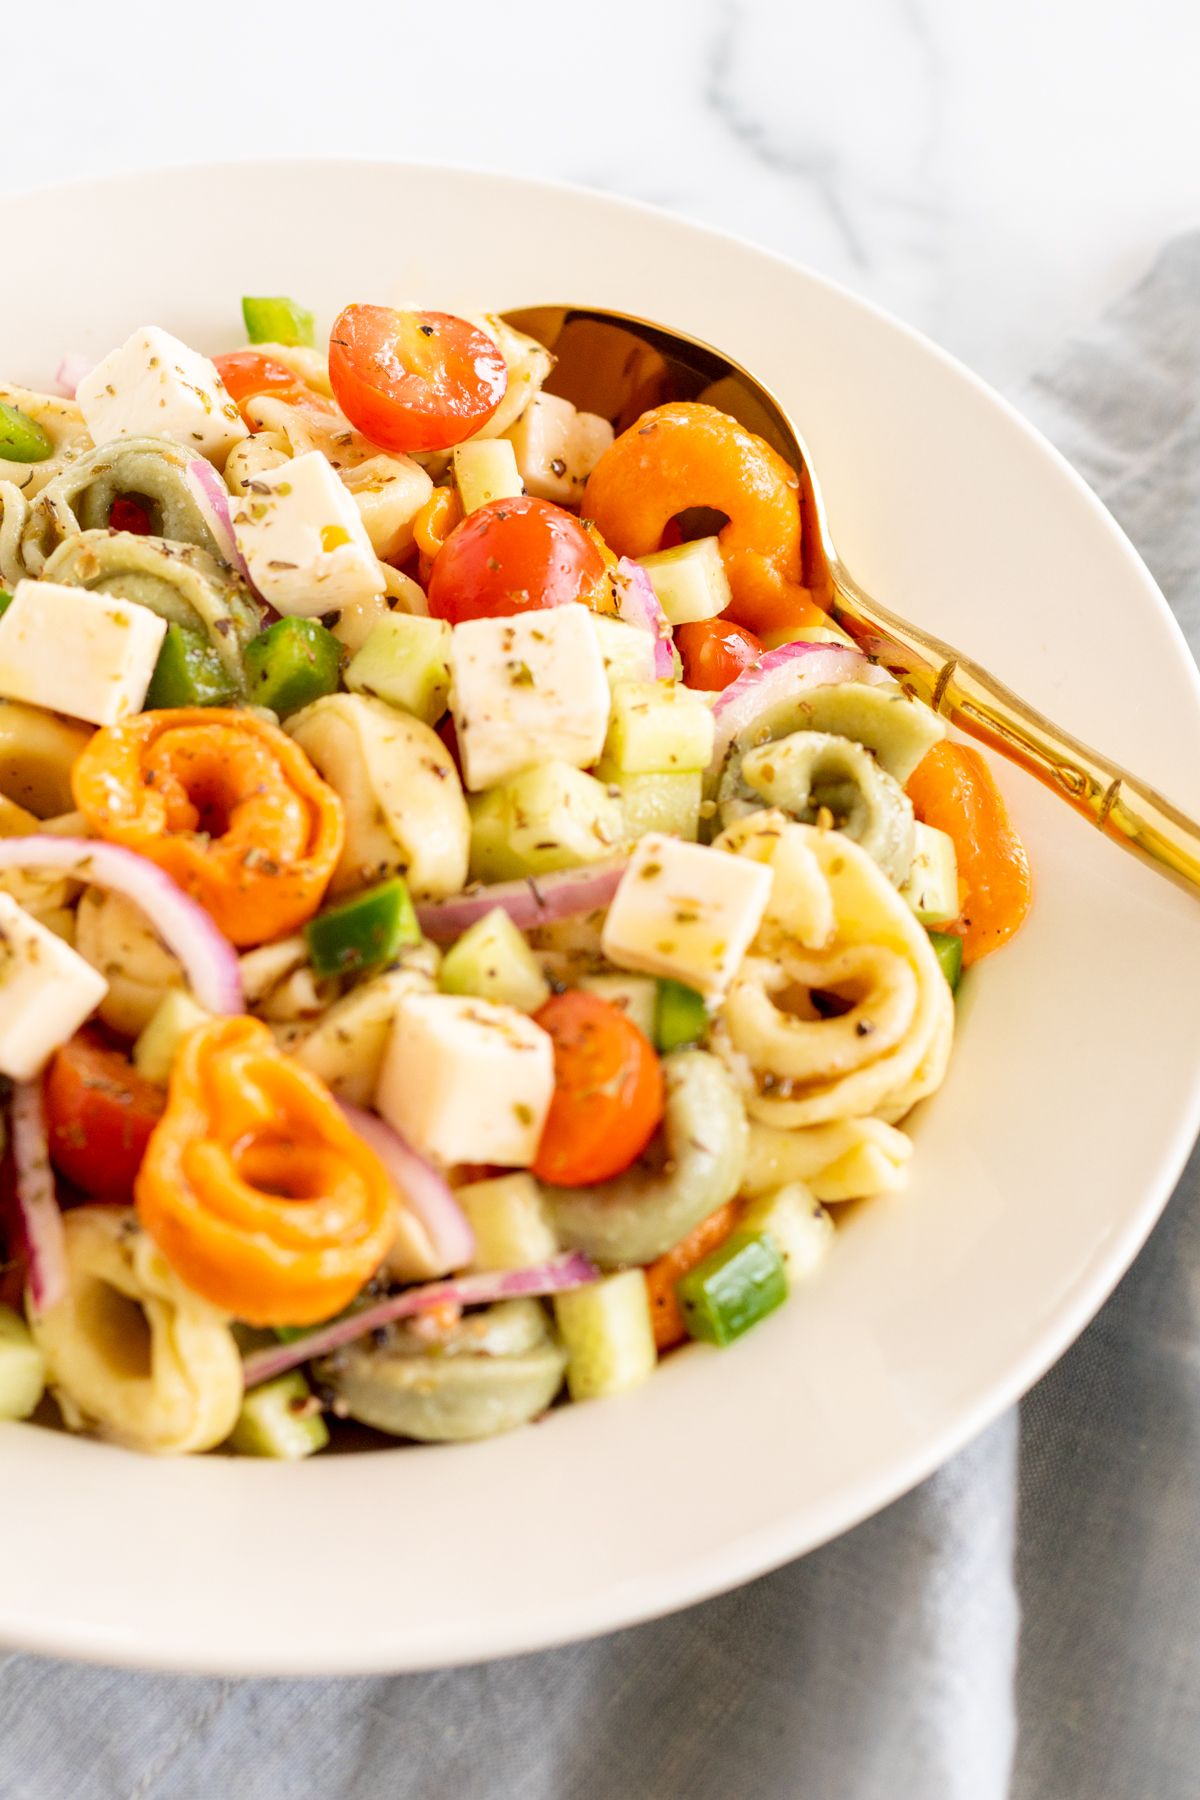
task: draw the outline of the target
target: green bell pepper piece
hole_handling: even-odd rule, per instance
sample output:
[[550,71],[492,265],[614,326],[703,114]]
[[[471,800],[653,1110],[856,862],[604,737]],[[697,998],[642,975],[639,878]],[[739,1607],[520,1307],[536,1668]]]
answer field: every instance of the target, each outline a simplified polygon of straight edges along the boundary
[[244,656],[249,698],[255,703],[270,708],[283,718],[338,689],[344,649],[334,635],[316,619],[285,616],[250,641]]
[[765,1233],[751,1234],[737,1232],[679,1280],[675,1290],[689,1335],[725,1347],[780,1305],[787,1298],[788,1288],[785,1266],[773,1238]]
[[0,617],[8,608],[12,604],[13,595],[8,591],[0,588]]
[[930,929],[928,935],[938,961],[953,993],[957,992],[961,977],[963,961],[963,941],[959,936]]
[[313,970],[321,977],[351,974],[392,962],[402,947],[419,943],[422,935],[405,881],[397,876],[359,893],[348,900],[317,915],[303,929]]
[[243,297],[242,308],[248,339],[251,344],[272,342],[287,346],[313,347],[315,342],[315,325],[313,313],[287,297]]
[[657,986],[654,1035],[656,1047],[662,1055],[694,1045],[703,1038],[710,1022],[703,997],[692,988],[671,979],[659,979]]
[[40,424],[16,407],[0,401],[0,459],[26,463],[34,463],[46,460],[53,452],[53,443]]
[[201,634],[174,623],[169,623],[145,700],[146,709],[217,706],[226,704],[236,697],[236,688],[218,653]]

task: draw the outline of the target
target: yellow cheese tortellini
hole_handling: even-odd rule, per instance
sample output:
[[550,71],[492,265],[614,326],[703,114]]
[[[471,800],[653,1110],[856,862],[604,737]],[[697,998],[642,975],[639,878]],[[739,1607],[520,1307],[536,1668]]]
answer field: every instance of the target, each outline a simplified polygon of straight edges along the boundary
[[467,880],[470,822],[458,772],[443,743],[427,725],[379,700],[355,694],[326,695],[288,720],[287,729],[342,800],[345,813],[345,847],[330,888],[337,894],[398,874],[404,876],[415,899],[430,899],[460,892]]
[[729,989],[711,1041],[737,1081],[750,1118],[790,1130],[873,1113],[893,1122],[942,1083],[953,1036],[953,999],[925,932],[869,854],[843,834],[791,822],[777,811],[742,820],[716,840],[719,847],[780,866],[782,878],[760,932]]
[[147,1452],[174,1453],[206,1451],[225,1440],[240,1411],[243,1387],[241,1358],[226,1316],[190,1291],[176,1277],[165,1258],[139,1226],[132,1208],[80,1206],[65,1213],[63,1221],[68,1278],[67,1294],[56,1305],[31,1319],[31,1329],[47,1361],[48,1378],[68,1424]]

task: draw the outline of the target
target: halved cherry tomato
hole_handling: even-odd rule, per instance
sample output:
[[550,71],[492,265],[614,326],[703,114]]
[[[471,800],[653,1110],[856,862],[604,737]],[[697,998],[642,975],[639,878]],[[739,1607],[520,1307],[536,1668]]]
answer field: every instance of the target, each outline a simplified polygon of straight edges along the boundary
[[592,539],[572,515],[546,500],[527,496],[491,501],[475,510],[450,533],[434,562],[428,588],[430,615],[456,623],[480,617],[500,617],[579,601],[600,611],[609,602],[604,560]]
[[683,664],[683,681],[689,687],[709,691],[721,690],[729,685],[748,667],[765,653],[765,646],[753,633],[725,618],[716,618],[681,625],[675,628],[674,640]]
[[246,403],[261,395],[269,395],[293,403],[323,404],[323,400],[286,365],[254,349],[244,349],[213,357],[213,362],[232,399],[237,403],[247,424],[252,430],[257,428],[255,419],[247,413]]
[[664,1085],[660,1061],[651,1043],[622,1010],[590,991],[573,990],[551,997],[533,1017],[554,1041],[556,1087],[533,1170],[539,1178],[557,1185],[576,1186],[603,1181],[623,1171],[642,1153],[663,1117]]
[[44,1088],[51,1161],[57,1170],[83,1192],[94,1198],[128,1201],[149,1137],[165,1106],[165,1093],[138,1073],[126,1055],[110,1045],[95,1031],[82,1031],[56,1052],[45,1075]]
[[463,441],[485,423],[497,409],[507,387],[507,364],[495,341],[471,322],[440,312],[405,312],[378,305],[355,304],[344,309],[334,324],[330,339],[329,370],[334,393],[347,418],[370,440],[385,449],[402,452],[443,450]]
[[966,889],[959,920],[943,928],[963,937],[963,963],[970,965],[1003,945],[1021,928],[1032,902],[1032,881],[1028,857],[988,765],[978,749],[947,740],[931,748],[909,779],[906,790],[919,820],[946,833],[954,842],[960,886]]

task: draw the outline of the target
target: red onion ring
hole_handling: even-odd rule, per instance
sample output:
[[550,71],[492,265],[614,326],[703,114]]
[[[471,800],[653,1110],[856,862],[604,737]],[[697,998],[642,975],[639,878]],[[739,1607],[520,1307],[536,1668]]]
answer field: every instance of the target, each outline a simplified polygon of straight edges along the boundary
[[41,1082],[16,1083],[11,1100],[12,1147],[15,1170],[15,1195],[28,1268],[28,1289],[33,1308],[42,1313],[65,1297],[68,1284],[64,1234],[53,1170],[50,1162],[47,1129]]
[[403,1199],[424,1228],[435,1255],[447,1271],[464,1268],[474,1254],[474,1235],[444,1176],[416,1152],[389,1124],[374,1114],[345,1102],[338,1102],[349,1124],[383,1163]]
[[599,1272],[586,1256],[572,1251],[529,1269],[477,1274],[411,1288],[288,1343],[265,1347],[245,1357],[243,1378],[248,1389],[319,1356],[325,1355],[386,1325],[440,1304],[482,1305],[513,1297],[543,1297],[597,1281]]
[[755,725],[763,713],[804,690],[854,681],[874,685],[889,685],[893,678],[856,649],[844,645],[795,641],[768,652],[723,690],[713,707],[715,735],[711,769],[719,769],[733,740]]
[[78,385],[95,365],[96,359],[81,353],[71,353],[64,357],[57,368],[54,379],[66,398],[75,399]]
[[625,859],[482,887],[442,900],[420,904],[416,910],[423,934],[439,942],[450,942],[497,907],[501,907],[521,930],[527,930],[608,907],[626,866]]
[[640,564],[624,556],[618,561],[617,572],[623,579],[619,602],[621,619],[649,632],[654,640],[654,674],[657,679],[671,679],[675,670],[671,626],[647,572]]
[[77,880],[122,894],[141,909],[166,946],[180,960],[196,1000],[214,1014],[241,1014],[245,1009],[238,955],[203,909],[154,863],[127,848],[97,840],[37,835],[0,839],[0,869],[55,869]]
[[194,458],[187,466],[186,477],[193,496],[217,544],[224,561],[237,570],[248,585],[253,587],[248,566],[237,544],[232,522],[229,493],[216,469],[204,458]]

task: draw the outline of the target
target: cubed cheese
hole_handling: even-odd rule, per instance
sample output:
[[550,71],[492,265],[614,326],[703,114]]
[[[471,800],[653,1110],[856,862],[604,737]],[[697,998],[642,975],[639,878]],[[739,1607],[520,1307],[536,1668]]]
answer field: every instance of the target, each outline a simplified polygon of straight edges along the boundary
[[314,618],[383,593],[386,581],[355,500],[321,451],[311,451],[256,476],[235,503],[233,522],[235,538],[259,593],[281,614]]
[[607,420],[595,414],[578,411],[567,399],[541,392],[533,397],[507,434],[515,449],[517,466],[528,493],[561,505],[579,505],[587,479],[598,460],[613,442],[613,429]]
[[166,630],[166,620],[142,606],[113,595],[47,581],[20,580],[11,603],[0,618],[0,696],[101,725],[110,725],[142,708]]
[[603,930],[602,947],[607,959],[620,966],[680,980],[710,997],[719,996],[729,984],[757,932],[771,894],[772,869],[749,858],[651,833],[639,841],[611,904]]
[[552,760],[583,768],[597,760],[604,743],[610,708],[610,693],[601,652],[585,606],[574,604],[507,617],[470,620],[455,627],[452,648],[453,678],[451,705],[468,789],[477,791],[488,788],[523,769]]
[[404,997],[397,1008],[380,1075],[375,1102],[382,1116],[417,1149],[446,1164],[488,1163],[506,1167],[526,1167],[535,1159],[554,1088],[554,1055],[550,1036],[515,1008],[468,997],[417,994]]
[[8,895],[0,891],[0,1073],[14,1080],[26,1081],[35,1078],[55,1049],[65,1043],[94,1011],[107,991],[107,981],[55,933],[38,923]]
[[123,345],[109,353],[78,383],[76,399],[93,440],[98,445],[120,437],[147,436],[170,439],[221,465],[231,448],[250,434],[212,362],[157,326],[144,326],[135,331]]

